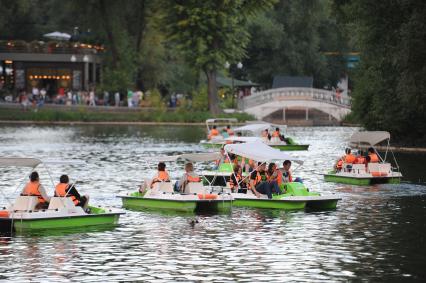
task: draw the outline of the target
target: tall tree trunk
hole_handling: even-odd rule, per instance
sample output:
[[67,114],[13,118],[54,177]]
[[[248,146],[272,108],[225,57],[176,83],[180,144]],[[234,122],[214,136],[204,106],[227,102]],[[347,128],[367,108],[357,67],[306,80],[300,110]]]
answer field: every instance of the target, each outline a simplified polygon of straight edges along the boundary
[[208,104],[210,112],[215,115],[216,115],[222,112],[221,111],[219,105],[219,100],[217,94],[216,72],[215,70],[205,70],[206,78],[207,76],[208,88]]
[[100,1],[99,2],[99,10],[101,14],[101,18],[103,22],[103,26],[108,38],[112,55],[112,65],[115,70],[118,66],[118,63],[120,59],[119,53],[116,44],[115,37],[114,37],[112,25],[110,21],[111,15],[110,16],[107,10],[107,6],[109,3],[108,4],[106,0],[102,0]]
[[137,7],[138,11],[139,11],[137,27],[136,44],[135,48],[136,60],[136,81],[135,83],[138,88],[144,90],[144,85],[142,76],[143,76],[142,72],[142,68],[140,64],[141,63],[139,59],[140,52],[142,51],[142,44],[146,26],[146,1],[142,0],[140,2],[139,0],[140,6],[141,7]]

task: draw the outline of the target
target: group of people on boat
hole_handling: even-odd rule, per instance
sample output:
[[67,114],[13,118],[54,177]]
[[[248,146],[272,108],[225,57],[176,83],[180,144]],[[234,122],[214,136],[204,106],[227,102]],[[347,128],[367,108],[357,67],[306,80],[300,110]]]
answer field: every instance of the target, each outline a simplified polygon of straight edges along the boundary
[[288,143],[288,139],[285,138],[284,134],[281,133],[279,127],[276,127],[275,130],[271,134],[268,129],[264,129],[266,130],[262,131],[261,136],[262,139],[268,141],[279,141]]
[[216,125],[213,125],[213,126],[208,135],[208,140],[216,139],[220,137],[223,138],[227,138],[231,136],[234,136],[234,131],[232,130],[230,125],[228,125],[220,131],[218,130]]
[[[85,211],[88,207],[89,198],[87,195],[83,196],[79,194],[79,193],[75,187],[75,184],[70,184],[68,175],[61,175],[59,179],[59,183],[55,187],[54,197],[66,197],[70,198],[75,206],[81,206]],[[36,196],[38,199],[37,209],[47,209],[51,198],[47,193],[40,181],[39,175],[37,171],[33,171],[29,176],[29,180],[24,187],[20,195],[23,196]]]
[[[350,148],[346,148],[345,151],[345,155],[338,159],[335,165],[335,168],[337,172],[339,172],[345,169],[349,170],[349,172],[352,168],[352,164],[363,164],[367,167],[369,163],[379,163],[380,159],[374,148],[370,147],[368,150],[367,155],[363,155],[361,151],[357,151],[356,150],[355,155]],[[345,164],[346,168],[343,168]]]
[[[174,191],[182,193],[185,193],[185,190],[188,184],[192,182],[201,182],[202,180],[200,176],[194,172],[194,168],[193,163],[189,162],[185,164],[185,172],[179,180],[175,183],[174,187]],[[155,183],[164,182],[171,182],[170,176],[166,169],[166,164],[163,162],[159,162],[157,166],[157,173],[153,177],[153,178],[149,180],[145,180],[145,181],[140,187],[139,191],[142,193],[149,189],[154,189]]]
[[291,161],[286,159],[283,163],[283,168],[278,168],[277,163],[272,162],[266,167],[266,162],[257,162],[257,168],[252,169],[247,176],[243,175],[242,165],[236,163],[233,168],[233,172],[230,178],[230,186],[233,192],[246,193],[249,189],[259,198],[261,193],[267,195],[270,200],[273,194],[280,194],[285,193],[283,184],[294,181],[290,170],[291,166]]

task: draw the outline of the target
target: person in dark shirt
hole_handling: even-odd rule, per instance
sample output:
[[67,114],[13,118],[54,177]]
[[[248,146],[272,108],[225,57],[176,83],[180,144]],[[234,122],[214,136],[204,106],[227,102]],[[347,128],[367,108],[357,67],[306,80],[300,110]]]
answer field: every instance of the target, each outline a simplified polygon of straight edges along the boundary
[[66,175],[62,175],[60,178],[60,183],[57,184],[55,190],[55,197],[69,197],[73,202],[76,206],[81,206],[85,211],[88,207],[89,198],[87,195],[83,196],[81,196],[75,187],[75,183],[74,183],[70,185],[69,182],[69,177]]
[[266,164],[261,162],[258,162],[258,168],[250,174],[250,188],[257,197],[260,197],[260,193],[262,194],[266,194],[270,200],[271,198],[272,200],[272,192],[271,187],[267,180],[267,176],[265,168],[266,168]]

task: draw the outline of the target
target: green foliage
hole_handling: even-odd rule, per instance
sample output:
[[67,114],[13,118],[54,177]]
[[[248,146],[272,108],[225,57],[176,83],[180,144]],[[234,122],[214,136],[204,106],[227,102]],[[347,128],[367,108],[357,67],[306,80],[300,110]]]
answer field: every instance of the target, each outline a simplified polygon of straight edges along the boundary
[[[88,111],[84,108],[81,108],[74,111],[70,109],[61,110],[49,109],[40,109],[36,112],[32,110],[12,109],[3,109],[0,112],[0,120],[11,121],[29,121],[52,122],[60,121],[69,122],[75,121],[90,122],[159,122],[204,123],[206,119],[213,117],[209,111],[197,111],[181,109],[175,111],[144,109],[138,112],[108,112]],[[222,114],[215,117],[229,118],[233,117],[242,122],[255,119],[252,116],[245,113],[237,113],[233,114]]]
[[355,84],[353,95],[353,110],[359,120],[364,124],[367,129],[376,130],[389,130],[394,138],[400,141],[412,144],[426,144],[426,83],[424,79],[426,75],[426,69],[424,65],[426,59],[426,5],[424,1],[407,0],[403,1],[374,1],[360,0],[344,2],[342,10],[349,12],[346,16],[346,21],[350,24],[356,23],[358,27],[354,30],[361,53],[361,63],[356,71]]
[[[252,19],[247,25],[252,39],[248,46],[248,56],[244,63],[249,79],[270,88],[274,75],[284,75],[313,76],[315,86],[321,88],[326,85],[335,86],[345,70],[345,62],[342,53],[345,47],[345,42],[342,37],[342,32],[339,28],[332,14],[329,0],[311,0],[307,1],[291,0],[281,0],[274,8]],[[323,52],[331,52],[341,54],[327,58]]]

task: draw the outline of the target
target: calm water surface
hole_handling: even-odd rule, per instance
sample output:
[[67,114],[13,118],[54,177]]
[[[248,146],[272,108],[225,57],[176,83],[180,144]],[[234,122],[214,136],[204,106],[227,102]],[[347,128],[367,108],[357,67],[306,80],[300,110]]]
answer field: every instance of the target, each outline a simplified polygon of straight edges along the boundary
[[[174,281],[266,282],[287,281],[422,281],[425,277],[426,188],[425,184],[424,155],[398,155],[399,166],[406,177],[402,185],[385,185],[362,187],[325,183],[321,175],[333,165],[334,159],[341,155],[350,135],[356,128],[323,127],[319,128],[289,128],[288,132],[298,141],[311,144],[310,151],[293,153],[306,161],[294,174],[301,177],[311,190],[339,195],[343,198],[336,211],[310,213],[234,208],[229,215],[189,215],[155,212],[129,212],[122,216],[118,227],[106,230],[62,231],[39,235],[0,236],[0,281],[82,282],[135,281],[167,282]],[[144,162],[149,156],[204,151],[197,143],[204,135],[202,127],[94,126],[0,126],[0,156],[29,156],[47,159],[81,159],[87,161],[87,166],[59,166],[50,168],[56,181],[59,175],[65,172],[82,181],[78,190],[91,196],[91,203],[120,207],[122,202],[115,195],[134,190],[144,176],[153,174],[155,166],[148,167]],[[21,181],[29,173],[27,169],[3,168],[0,177],[0,204],[5,205]],[[173,178],[182,174],[182,164],[169,164],[168,168]],[[49,185],[49,175],[40,169],[44,185]],[[193,226],[189,223],[196,217],[199,223]]]

